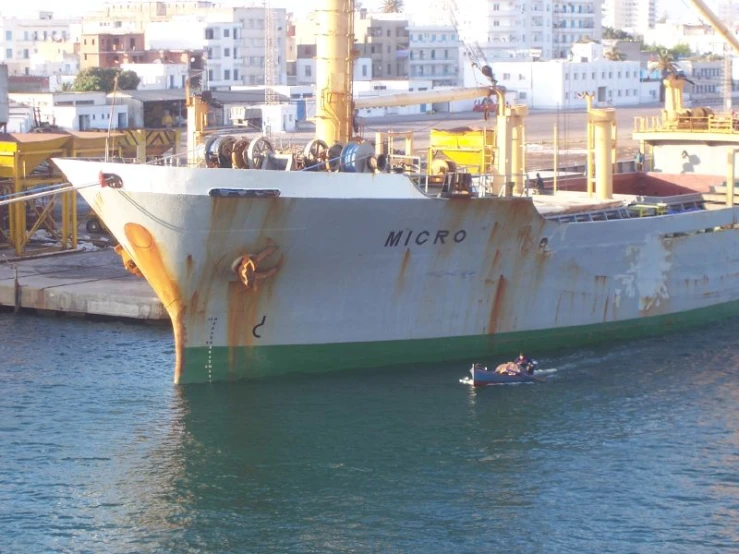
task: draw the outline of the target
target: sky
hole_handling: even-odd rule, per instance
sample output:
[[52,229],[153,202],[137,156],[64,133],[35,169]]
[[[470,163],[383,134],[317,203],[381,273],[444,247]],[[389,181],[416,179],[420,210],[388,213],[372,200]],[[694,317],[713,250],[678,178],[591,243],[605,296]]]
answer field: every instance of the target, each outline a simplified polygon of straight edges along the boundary
[[[87,12],[99,9],[105,5],[105,0],[70,0],[64,3],[57,0],[24,0],[20,2],[11,2],[11,0],[3,0],[0,4],[0,15],[8,17],[26,17],[40,10],[46,10],[51,11],[60,16],[80,16]],[[657,0],[657,16],[659,17],[666,12],[677,19],[695,13],[688,0]],[[272,7],[283,7],[290,11],[301,13],[315,8],[320,0],[271,0]],[[404,0],[406,14],[421,13],[429,4],[428,0]],[[381,6],[381,0],[361,0],[362,5],[370,9]],[[246,5],[262,4],[258,1],[248,0],[237,1],[231,0],[223,3]],[[715,0],[707,0],[707,4],[715,10]],[[479,0],[457,0],[457,2],[471,2]],[[127,0],[119,0],[123,2]]]

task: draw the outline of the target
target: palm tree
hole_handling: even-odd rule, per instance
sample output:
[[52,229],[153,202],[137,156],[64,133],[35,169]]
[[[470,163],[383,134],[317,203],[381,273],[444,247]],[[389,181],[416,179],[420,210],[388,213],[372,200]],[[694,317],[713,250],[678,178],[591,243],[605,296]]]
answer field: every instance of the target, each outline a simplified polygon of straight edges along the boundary
[[607,60],[612,61],[622,61],[626,59],[626,55],[622,52],[615,48],[614,48],[606,52],[604,56]]
[[403,0],[383,0],[382,11],[384,13],[402,13],[404,8],[403,4]]
[[678,75],[678,70],[674,62],[673,56],[666,50],[662,50],[658,54],[657,58],[649,62],[647,67],[650,72],[657,70],[661,73],[660,92],[660,101],[664,103],[665,89],[663,81],[670,75]]

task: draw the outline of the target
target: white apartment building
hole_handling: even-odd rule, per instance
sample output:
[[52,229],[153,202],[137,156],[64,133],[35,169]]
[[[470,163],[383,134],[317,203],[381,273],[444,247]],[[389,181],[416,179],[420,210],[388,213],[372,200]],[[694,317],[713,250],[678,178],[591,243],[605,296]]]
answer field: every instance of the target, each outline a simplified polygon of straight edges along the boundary
[[[243,83],[249,85],[260,85],[265,84],[265,79],[270,71],[272,85],[287,85],[287,11],[283,8],[272,8],[269,14],[261,7],[245,7],[230,9],[232,21],[240,23],[243,28],[242,50],[244,55]],[[267,45],[267,28],[271,29],[269,35],[271,46],[268,52]]]
[[0,62],[8,65],[9,75],[31,75],[33,66],[32,59],[34,55],[39,53],[40,46],[47,43],[60,43],[68,41],[71,36],[70,27],[78,22],[77,20],[61,19],[54,19],[52,12],[40,12],[37,19],[24,19],[4,17],[0,19]]
[[51,41],[37,44],[36,51],[30,58],[29,71],[31,75],[35,75],[50,76],[55,75],[60,76],[75,76],[79,73],[80,69],[79,55],[75,52],[75,43],[70,41],[62,42],[56,42]]
[[674,23],[669,22],[663,23],[658,23],[644,35],[644,41],[645,45],[659,45],[670,48],[680,44],[687,44],[692,52],[696,54],[723,54],[726,42],[710,25]]
[[[538,59],[567,58],[572,44],[583,38],[599,40],[601,36],[601,6],[598,0],[486,0],[473,2],[465,0],[455,0],[454,17],[461,39],[480,61],[511,59]],[[448,12],[444,12],[441,16],[448,17]]]
[[188,73],[188,68],[187,64],[181,63],[149,63],[147,64],[137,63],[135,64],[121,64],[120,68],[124,71],[130,70],[136,73],[140,79],[140,83],[137,90],[183,89],[185,85]]
[[720,20],[730,27],[735,26],[739,23],[739,3],[735,0],[724,0],[719,3],[716,12]]
[[[316,44],[302,44],[297,46],[297,59],[293,62],[289,62],[289,70],[288,77],[290,81],[289,85],[306,86],[315,86],[316,82]],[[367,57],[359,57],[354,60],[353,67],[353,81],[368,81],[372,79],[372,59]]]
[[416,26],[412,25],[408,27],[409,37],[409,76],[411,80],[419,80],[431,81],[434,87],[443,86],[456,86],[460,79],[460,42],[455,28],[451,26],[432,25]]
[[656,0],[604,0],[603,5],[603,25],[616,29],[643,36],[647,32],[651,29],[653,29],[656,22]]
[[245,56],[243,50],[242,28],[240,23],[226,22],[211,22],[192,18],[187,20],[180,19],[169,22],[156,22],[148,24],[145,35],[146,50],[202,50],[206,52],[206,71],[207,83],[210,88],[224,88],[243,83]]

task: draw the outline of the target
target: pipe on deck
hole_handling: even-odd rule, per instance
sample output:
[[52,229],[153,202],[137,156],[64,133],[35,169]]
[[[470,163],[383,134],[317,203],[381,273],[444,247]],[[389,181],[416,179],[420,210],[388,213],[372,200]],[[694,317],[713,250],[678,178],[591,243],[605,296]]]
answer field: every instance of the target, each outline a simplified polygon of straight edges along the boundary
[[418,91],[414,92],[359,98],[355,99],[354,104],[357,109],[364,108],[390,107],[439,102],[475,99],[492,95],[494,92],[493,88],[489,86],[484,87],[464,88],[458,88],[445,90]]

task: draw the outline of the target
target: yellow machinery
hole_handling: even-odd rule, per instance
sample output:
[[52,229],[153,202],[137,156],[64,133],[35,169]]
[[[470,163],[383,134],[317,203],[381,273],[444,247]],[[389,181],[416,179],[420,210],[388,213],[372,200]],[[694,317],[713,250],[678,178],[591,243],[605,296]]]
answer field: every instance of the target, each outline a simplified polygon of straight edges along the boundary
[[[103,157],[107,150],[110,155],[122,157],[139,157],[146,151],[158,156],[178,145],[180,131],[162,130],[133,130],[124,132],[103,132],[23,133],[3,135],[0,141],[0,196],[6,199],[12,195],[16,197],[39,191],[38,197],[0,206],[0,245],[10,245],[17,256],[53,251],[77,249],[77,192],[70,188],[60,188],[58,193],[44,194],[45,188],[63,184],[66,180],[50,159],[56,157]],[[59,243],[55,246],[26,251],[29,241],[38,230],[45,230]],[[61,203],[61,217],[59,221],[55,221],[55,208]]]
[[493,172],[495,159],[494,153],[496,145],[495,130],[487,128],[475,129],[466,127],[445,130],[439,129],[432,129],[430,133],[430,142],[427,159],[429,172],[434,175],[441,175],[456,168],[463,169],[470,174],[488,174]]

